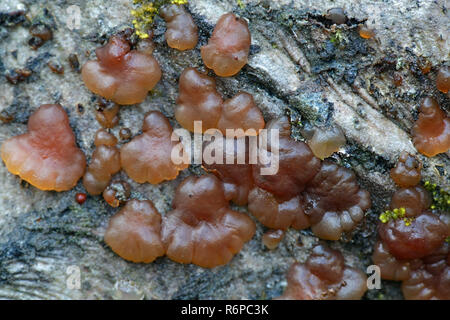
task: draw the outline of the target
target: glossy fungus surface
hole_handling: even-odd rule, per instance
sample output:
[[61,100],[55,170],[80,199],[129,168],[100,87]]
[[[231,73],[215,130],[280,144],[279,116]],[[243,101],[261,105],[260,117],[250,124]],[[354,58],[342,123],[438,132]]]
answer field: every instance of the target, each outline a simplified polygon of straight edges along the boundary
[[371,205],[370,194],[365,190],[360,189],[354,173],[350,170],[328,161],[324,161],[319,171],[309,183],[307,188],[304,193],[303,205],[305,212],[309,217],[312,225],[312,231],[318,236],[323,239],[332,240],[338,240],[343,232],[348,232],[354,229],[359,222],[363,219],[364,213]]
[[311,254],[305,263],[294,263],[288,271],[287,280],[288,284],[286,290],[279,299],[294,300],[356,300],[361,299],[367,289],[365,274],[359,270],[345,265],[344,258],[340,252],[329,248],[323,245],[319,245],[314,247]]
[[216,84],[214,79],[206,75],[199,72],[193,68],[187,68],[182,73],[179,80],[179,96],[177,100],[177,106],[175,110],[175,119],[186,129],[194,133],[194,121],[202,121],[202,132],[206,131],[207,129],[216,128],[222,112],[222,106],[223,102],[222,98],[216,89]]
[[390,176],[399,187],[411,187],[416,185],[420,182],[421,176],[422,163],[418,159],[411,155],[406,152],[402,152],[395,167],[390,170]]
[[124,37],[117,35],[112,37],[106,45],[96,50],[97,60],[90,60],[82,67],[82,77],[85,84],[91,91],[107,99],[122,105],[129,105],[138,103],[143,101],[147,95],[148,91],[152,89],[161,78],[161,70],[159,65],[153,56],[136,50],[131,50],[130,45]]
[[282,230],[270,230],[266,232],[265,232],[262,237],[262,241],[265,246],[266,247],[271,250],[275,249],[282,240],[284,238],[285,232]]
[[450,147],[450,118],[446,116],[445,112],[441,110],[437,102],[432,98],[428,97],[423,100],[420,108],[418,118],[413,127],[412,132],[414,145],[419,152],[429,157],[432,157],[440,153],[444,153],[448,151]]
[[112,175],[120,171],[121,167],[120,162],[120,155],[119,150],[116,146],[117,140],[115,137],[104,130],[99,130],[96,135],[95,142],[96,148],[93,153],[91,161],[83,178],[83,184],[88,192],[92,195],[99,195],[105,190],[111,179]]
[[[296,141],[290,137],[290,123],[286,116],[278,119],[270,121],[267,126],[268,132],[268,141],[270,142],[271,130],[278,130],[279,136],[279,145],[267,143],[267,153],[273,155],[271,159],[276,159],[276,153],[278,153],[278,172],[275,174],[263,175],[261,169],[265,167],[269,167],[272,164],[257,163],[253,168],[253,173],[256,186],[273,194],[280,200],[288,200],[296,196],[303,191],[307,184],[316,174],[320,168],[320,161],[306,144],[300,141]],[[265,148],[265,146],[260,147]]]
[[137,263],[141,262],[145,263],[149,263],[153,261],[158,257],[164,255],[165,251],[160,235],[161,223],[161,217],[155,208],[152,202],[147,200],[142,201],[138,200],[131,200],[126,204],[124,208],[111,218],[104,239],[114,252],[124,259]]
[[176,164],[171,157],[172,151],[180,141],[172,141],[171,138],[173,131],[168,119],[159,111],[152,111],[145,116],[142,129],[143,133],[135,137],[129,142],[122,146],[120,152],[120,158],[122,167],[130,178],[139,183],[148,182],[152,184],[157,184],[165,180],[170,180],[175,179],[180,171],[188,167],[187,163]]
[[448,92],[450,88],[450,67],[446,66],[442,66],[439,70],[436,77],[436,86],[438,90],[444,93],[448,93]]
[[191,15],[187,12],[183,6],[173,4],[164,7],[160,9],[160,13],[166,22],[167,24],[167,29],[165,33],[165,37],[168,45],[172,48],[180,50],[186,50],[193,49],[196,45],[198,41],[198,30]]
[[323,160],[339,150],[346,143],[346,139],[341,129],[337,127],[333,126],[328,128],[316,128],[312,137],[308,142],[308,144],[315,156]]
[[344,24],[346,23],[348,19],[343,8],[337,7],[336,8],[332,8],[327,11],[326,18],[330,20],[335,24],[339,25],[340,24]]
[[84,173],[86,165],[85,157],[83,153],[76,145],[75,140],[75,136],[69,124],[69,120],[65,111],[60,105],[48,104],[39,107],[30,117],[28,123],[28,132],[24,134],[6,140],[1,147],[1,157],[9,171],[34,186],[42,190],[48,190],[63,191],[72,189]]
[[210,268],[228,263],[236,253],[240,251],[245,243],[251,239],[255,232],[255,224],[248,216],[230,209],[228,201],[225,197],[222,182],[212,174],[199,177],[190,176],[182,182],[177,189],[173,203],[173,210],[167,213],[164,217],[162,229],[162,237],[167,249],[167,256],[174,261],[182,263],[192,263],[204,267]]
[[98,107],[96,111],[96,119],[102,127],[107,128],[112,128],[116,126],[119,122],[119,117],[118,115],[120,107],[115,103],[108,101],[101,97],[98,102]]
[[443,245],[430,255],[421,260],[424,263],[413,269],[409,278],[402,283],[402,291],[406,300],[450,300],[450,263],[449,244],[445,242]]
[[217,75],[225,77],[231,76],[239,72],[242,67],[247,63],[251,41],[251,37],[247,22],[243,19],[238,17],[232,13],[227,13],[220,17],[209,40],[208,44],[201,48],[201,54],[204,62],[207,67],[214,70]]
[[405,210],[406,217],[413,217],[421,213],[430,207],[431,203],[431,198],[428,192],[421,186],[414,186],[416,187],[402,188],[394,192],[391,200],[390,207],[392,209],[404,208]]

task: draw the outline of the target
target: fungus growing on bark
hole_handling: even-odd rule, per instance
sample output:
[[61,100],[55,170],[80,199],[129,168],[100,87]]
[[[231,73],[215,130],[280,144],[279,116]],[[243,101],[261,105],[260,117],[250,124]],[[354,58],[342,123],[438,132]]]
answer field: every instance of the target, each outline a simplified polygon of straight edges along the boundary
[[127,182],[123,181],[115,181],[110,183],[103,193],[103,198],[109,205],[113,207],[117,207],[126,202],[129,198],[131,194],[131,187]]
[[241,129],[245,131],[249,129],[254,129],[255,133],[252,135],[257,135],[260,129],[263,129],[265,125],[264,119],[260,110],[255,103],[252,95],[246,92],[239,92],[232,98],[225,101],[222,110],[222,114],[218,122],[217,127],[223,134],[226,134],[226,129]]
[[427,97],[422,102],[419,112],[418,120],[416,121],[412,130],[413,140],[414,145],[419,152],[429,157],[432,157],[440,153],[444,153],[448,151],[450,147],[450,118],[446,116],[445,112],[441,110],[437,102],[433,98]]
[[82,67],[82,77],[85,84],[91,91],[107,99],[122,105],[129,105],[142,102],[150,91],[161,78],[161,70],[159,65],[155,58],[151,55],[134,50],[131,50],[130,45],[124,36],[117,35],[110,38],[108,44],[96,50],[97,60],[90,60]]
[[378,241],[375,246],[374,252],[372,256],[373,263],[379,267],[381,274],[380,273],[381,278],[386,280],[401,281],[408,279],[410,277],[411,263],[420,263],[419,261],[403,260],[398,259],[391,254],[386,246],[382,241]]
[[117,140],[115,137],[104,130],[99,130],[96,135],[95,142],[96,148],[93,153],[91,161],[83,178],[83,184],[90,195],[99,195],[105,190],[111,179],[111,177],[121,169],[120,160],[120,155],[119,150],[116,146]]
[[439,70],[437,74],[436,81],[436,86],[438,90],[444,93],[448,93],[448,92],[450,88],[450,68],[447,66],[442,66]]
[[328,128],[316,128],[312,137],[308,142],[308,145],[311,149],[315,156],[323,160],[339,150],[346,143],[346,139],[342,131],[337,127],[333,126]]
[[370,39],[374,37],[375,36],[375,32],[371,29],[365,25],[360,25],[358,29],[360,37],[361,37],[365,39]]
[[118,117],[119,110],[119,105],[103,98],[98,98],[98,106],[96,112],[96,119],[102,127],[107,128],[112,128],[116,126],[119,122],[119,115]]
[[[182,72],[179,82],[179,96],[177,100],[177,106],[175,110],[175,116],[178,122],[187,130],[194,132],[194,121],[202,121],[202,133],[209,129],[218,129],[225,135],[227,129],[242,129],[243,133],[237,136],[250,135],[257,135],[260,129],[264,128],[265,123],[261,112],[255,103],[251,94],[244,92],[240,92],[230,99],[223,102],[221,95],[217,92],[215,80],[208,76],[199,72],[193,68],[187,68]],[[253,128],[254,132],[246,131]]]
[[329,248],[323,245],[319,245],[314,247],[311,254],[305,263],[294,263],[290,268],[287,275],[287,280],[288,284],[282,296],[277,299],[290,300],[356,300],[361,299],[367,289],[367,280],[366,276],[362,271],[345,265],[344,258],[340,252]]
[[175,179],[180,171],[188,167],[188,163],[175,164],[171,159],[171,154],[172,150],[179,142],[171,140],[173,130],[167,118],[160,112],[156,111],[152,111],[145,116],[142,129],[143,133],[135,137],[129,142],[122,146],[120,152],[120,161],[122,167],[130,178],[139,183],[143,183],[148,182],[152,184],[157,184],[165,180],[170,180]]
[[[205,170],[212,173],[218,177],[223,183],[226,199],[231,200],[238,205],[247,205],[249,191],[253,188],[254,184],[253,185],[252,167],[249,163],[248,148],[249,144],[247,138],[231,139],[227,139],[223,137],[215,137],[215,140],[205,144],[203,149],[205,154],[207,150],[221,151],[223,156],[221,160],[217,157],[220,155],[215,156],[212,163],[207,163],[204,156],[202,165]],[[228,163],[231,159],[234,163]],[[238,158],[243,155],[242,159]]]
[[307,188],[303,194],[303,205],[305,213],[309,218],[312,225],[312,230],[319,238],[330,240],[338,240],[343,232],[348,232],[354,229],[364,216],[364,212],[371,206],[370,194],[365,190],[360,189],[354,173],[350,170],[328,161],[324,161],[319,171],[309,183]]
[[422,163],[417,159],[413,156],[406,152],[402,152],[395,167],[390,170],[390,176],[399,187],[411,187],[416,185],[420,182],[421,176]]
[[75,140],[75,136],[69,124],[69,120],[65,111],[60,105],[52,104],[42,105],[30,116],[28,123],[28,132],[24,134],[10,138],[3,143],[1,147],[1,157],[9,171],[34,186],[42,190],[48,190],[63,191],[72,189],[84,173],[86,165],[85,157],[83,153],[76,145]]
[[211,268],[228,263],[236,253],[240,251],[245,243],[251,239],[255,232],[255,223],[245,214],[230,210],[228,201],[225,197],[223,186],[219,179],[210,174],[199,177],[190,176],[181,183],[177,189],[173,203],[173,210],[167,213],[164,217],[162,225],[162,238],[167,250],[166,254],[171,259],[180,263],[192,263],[204,267]]
[[187,12],[183,6],[179,5],[171,4],[160,9],[160,15],[163,17],[167,24],[167,29],[165,33],[165,36],[168,46],[182,51],[192,49],[195,47],[198,41],[198,29],[191,15]]
[[247,63],[251,41],[251,37],[247,22],[243,19],[238,17],[232,13],[227,13],[220,17],[216,25],[207,45],[201,47],[201,54],[204,62],[207,67],[214,70],[217,75],[225,77],[231,76],[239,72],[242,67]]
[[430,207],[431,203],[431,199],[429,193],[421,186],[414,186],[416,187],[402,188],[396,191],[393,195],[391,200],[390,207],[393,210],[397,208],[405,208],[405,216],[410,218],[416,216],[424,211]]
[[261,168],[269,166],[260,163],[253,166],[253,174],[256,186],[269,192],[275,195],[277,199],[285,201],[297,196],[301,192],[305,189],[306,185],[316,174],[320,168],[320,160],[314,156],[309,147],[304,143],[300,141],[296,141],[290,137],[291,130],[289,120],[285,117],[270,121],[267,125],[268,135],[270,135],[270,130],[278,130],[279,134],[279,147],[268,145],[267,152],[272,153],[278,151],[279,166],[278,173],[271,175],[261,175]]
[[153,261],[158,257],[163,256],[165,252],[164,246],[161,240],[160,232],[161,226],[161,217],[151,201],[146,200],[142,201],[138,200],[131,200],[114,216],[111,219],[104,237],[105,242],[109,245],[114,252],[124,259],[138,263],[149,263]]
[[419,265],[411,271],[410,277],[402,283],[402,291],[406,300],[450,300],[450,262],[449,243],[442,243],[444,244],[432,254],[422,259],[423,264]]
[[265,246],[269,249],[271,250],[275,249],[282,240],[284,237],[285,233],[284,231],[279,229],[280,230],[270,230],[264,233],[262,237],[262,241]]
[[333,23],[338,25],[346,23],[348,19],[343,8],[338,7],[336,8],[332,8],[327,11],[326,18],[332,21]]
[[179,96],[177,100],[177,106],[175,110],[175,119],[186,129],[194,133],[194,121],[202,121],[202,131],[212,128],[216,128],[221,115],[223,102],[222,98],[216,89],[216,84],[214,79],[206,75],[199,72],[194,68],[187,68],[182,73],[179,80]]

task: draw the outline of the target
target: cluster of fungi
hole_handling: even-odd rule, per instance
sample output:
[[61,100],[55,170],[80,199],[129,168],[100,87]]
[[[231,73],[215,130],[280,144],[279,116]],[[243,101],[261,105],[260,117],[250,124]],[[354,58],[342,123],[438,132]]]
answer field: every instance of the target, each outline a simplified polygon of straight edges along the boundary
[[[256,224],[247,214],[230,209],[230,201],[239,206],[247,206],[249,211],[259,222],[270,230],[263,235],[263,243],[270,249],[275,249],[289,227],[299,230],[309,228],[322,240],[339,240],[343,234],[354,231],[371,205],[370,194],[359,187],[355,173],[327,158],[345,144],[345,137],[339,128],[317,128],[305,143],[291,138],[291,124],[286,116],[266,122],[252,95],[246,92],[238,92],[235,96],[225,100],[217,90],[214,78],[193,68],[184,69],[179,78],[179,94],[174,112],[177,123],[191,132],[196,132],[194,121],[202,121],[202,132],[218,131],[224,133],[229,129],[242,129],[243,135],[225,142],[237,145],[237,139],[243,139],[247,144],[249,136],[257,136],[261,129],[276,130],[279,136],[279,144],[268,143],[264,150],[268,155],[277,153],[278,171],[270,176],[261,173],[271,164],[259,162],[251,165],[248,160],[241,164],[203,163],[204,175],[186,177],[176,189],[171,211],[161,215],[150,200],[130,199],[130,187],[126,182],[114,180],[114,175],[123,169],[129,178],[139,183],[157,184],[176,178],[189,164],[171,162],[171,152],[178,143],[168,119],[159,110],[145,114],[141,134],[134,137],[125,128],[120,131],[120,139],[128,141],[119,147],[117,138],[109,131],[119,123],[118,113],[121,106],[141,103],[162,77],[161,67],[152,54],[151,35],[139,48],[130,40],[130,32],[120,32],[110,38],[106,45],[96,50],[97,59],[85,62],[81,74],[86,87],[99,96],[96,118],[103,128],[97,131],[94,143],[96,147],[87,166],[84,154],[77,147],[67,114],[60,105],[41,105],[28,120],[28,132],[5,141],[1,148],[1,156],[8,170],[41,190],[63,191],[72,189],[81,177],[86,191],[91,195],[103,195],[104,200],[113,207],[124,206],[110,220],[104,239],[114,252],[124,259],[137,263],[150,263],[162,255],[180,263],[190,263],[209,268],[227,264],[255,234]],[[450,299],[450,260],[448,243],[450,219],[446,213],[438,215],[429,211],[431,200],[426,190],[419,185],[422,165],[413,155],[402,154],[396,167],[392,169],[391,176],[400,188],[393,196],[390,209],[380,217],[379,239],[372,260],[381,267],[383,279],[401,281],[405,298]],[[321,244],[315,247],[305,263],[293,263],[287,276],[288,286],[280,299],[360,299],[366,291],[366,276],[361,271],[346,265],[342,253]],[[248,61],[251,39],[247,21],[230,12],[220,17],[207,44],[200,49],[204,65],[218,76],[227,77],[237,74]],[[450,144],[450,120],[434,99],[425,98],[412,132],[414,144],[419,152],[429,157],[448,151]],[[192,50],[198,45],[198,30],[191,15],[183,6],[172,4],[160,9],[160,14],[168,24],[165,36],[168,46],[178,50]],[[437,88],[447,94],[449,85],[449,67],[442,67],[437,78]],[[346,23],[347,19],[341,10],[329,10],[327,17],[336,24]],[[359,31],[362,38],[371,39],[373,31],[362,25]],[[77,193],[77,201],[81,204],[86,201],[86,194]]]

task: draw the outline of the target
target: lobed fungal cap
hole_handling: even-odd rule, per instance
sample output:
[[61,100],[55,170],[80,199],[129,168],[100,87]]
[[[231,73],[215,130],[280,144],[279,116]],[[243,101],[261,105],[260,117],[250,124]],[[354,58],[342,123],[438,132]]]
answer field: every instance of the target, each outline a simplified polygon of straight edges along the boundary
[[54,104],[41,105],[30,117],[28,123],[28,132],[24,134],[6,140],[1,147],[1,156],[8,170],[39,189],[44,190],[66,191],[72,189],[84,173],[86,162],[84,154],[75,144],[75,136],[69,124],[69,120],[65,111],[60,105]]

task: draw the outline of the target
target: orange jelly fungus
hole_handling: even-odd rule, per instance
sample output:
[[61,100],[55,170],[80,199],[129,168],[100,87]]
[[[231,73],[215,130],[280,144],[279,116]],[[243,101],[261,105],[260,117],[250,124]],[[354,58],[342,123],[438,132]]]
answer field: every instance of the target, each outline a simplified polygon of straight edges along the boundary
[[329,248],[323,245],[319,245],[314,247],[311,254],[305,263],[294,263],[290,268],[288,272],[287,279],[288,284],[282,296],[277,299],[285,300],[360,300],[367,290],[367,280],[366,276],[362,271],[345,265],[344,258],[340,252]]
[[386,246],[382,241],[378,241],[375,246],[374,252],[372,256],[372,259],[375,265],[377,265],[380,269],[381,274],[381,278],[387,280],[400,281],[407,280],[410,276],[411,264],[417,263],[417,261],[406,260],[402,260],[398,259],[391,254]]
[[262,239],[263,244],[269,249],[271,250],[275,249],[282,240],[284,238],[285,232],[282,230],[270,230],[263,234]]
[[83,153],[76,145],[75,136],[69,124],[69,120],[67,115],[63,108],[59,105],[53,104],[47,104],[39,107],[28,120],[28,132],[24,134],[6,140],[1,147],[1,156],[8,170],[12,173],[20,176],[21,179],[42,190],[47,190],[64,191],[72,189],[84,173],[86,165],[85,157]]
[[156,111],[152,111],[145,116],[142,129],[143,133],[135,137],[129,142],[122,146],[120,153],[120,159],[122,167],[130,178],[139,183],[143,183],[148,182],[152,184],[157,184],[165,180],[170,180],[175,179],[180,171],[188,167],[187,163],[176,164],[172,161],[171,156],[172,150],[179,142],[171,140],[173,130],[167,118],[160,112]]
[[[210,146],[215,150],[222,150],[223,156],[221,163],[214,162],[208,165],[204,160],[202,165],[205,170],[214,174],[223,182],[226,199],[232,201],[238,205],[246,205],[248,200],[249,191],[253,188],[252,166],[249,164],[248,149],[248,138],[231,139],[227,139],[223,137],[216,137],[215,140],[208,143],[204,146],[204,153]],[[227,164],[227,159],[233,159],[233,164]],[[243,161],[239,161],[239,155],[244,155]],[[232,143],[232,147],[228,145]]]
[[[178,122],[187,130],[194,132],[194,121],[202,121],[202,133],[209,129],[217,129],[226,135],[226,129],[241,129],[244,131],[236,136],[251,135],[257,135],[260,129],[263,129],[265,125],[264,119],[260,110],[255,103],[252,95],[245,92],[239,92],[234,97],[223,102],[221,95],[217,92],[215,80],[208,76],[199,72],[193,68],[187,68],[182,72],[179,82],[179,95],[175,112],[175,116]],[[244,132],[248,129],[254,129],[250,131]]]
[[413,217],[421,213],[430,207],[432,201],[430,196],[428,192],[421,186],[413,186],[415,187],[402,188],[396,191],[393,195],[391,200],[390,207],[392,210],[398,208],[405,208],[405,213],[406,217]]
[[370,39],[374,37],[375,36],[375,32],[371,29],[364,25],[360,25],[358,30],[359,32],[360,37],[366,39]]
[[100,98],[98,102],[98,108],[96,112],[96,119],[102,127],[107,128],[112,128],[116,126],[119,122],[119,118],[118,114],[120,106],[115,103],[110,102],[104,99],[105,98]]
[[438,90],[444,93],[448,93],[448,92],[450,88],[450,67],[446,66],[442,66],[439,70],[437,74],[436,81],[436,86]]
[[181,51],[186,50],[193,49],[196,45],[198,41],[198,29],[191,15],[187,12],[183,6],[172,4],[161,8],[160,13],[161,15],[167,23],[167,30],[165,33],[166,40],[169,47],[174,48]]
[[124,259],[130,261],[137,263],[149,263],[155,260],[156,258],[164,255],[165,251],[160,235],[161,223],[161,217],[151,201],[145,200],[130,200],[116,215],[112,217],[104,237],[105,242],[109,245],[114,252]]
[[105,190],[111,179],[112,175],[113,175],[121,170],[120,161],[119,150],[116,146],[117,140],[115,137],[104,130],[99,130],[96,135],[95,142],[96,148],[93,153],[91,161],[83,178],[83,184],[90,195],[99,195]]
[[363,219],[365,211],[370,208],[371,204],[370,194],[365,190],[360,189],[355,175],[351,170],[337,165],[331,162],[324,161],[320,170],[308,185],[304,193],[303,205],[305,212],[309,217],[312,225],[311,229],[319,238],[330,240],[338,240],[343,232],[348,232],[354,229],[357,225]]
[[227,13],[220,17],[216,25],[207,45],[201,47],[201,55],[206,66],[211,69],[219,76],[226,77],[234,75],[239,72],[242,67],[247,64],[251,41],[251,37],[247,22],[243,19],[236,16],[232,13]]
[[411,187],[416,185],[420,182],[421,176],[422,163],[413,156],[406,152],[402,152],[395,167],[390,170],[390,176],[399,187]]
[[210,268],[226,264],[231,260],[233,256],[241,250],[245,242],[249,241],[255,233],[255,224],[247,215],[231,210],[225,197],[222,182],[212,174],[198,177],[189,177],[182,182],[177,189],[173,203],[173,209],[164,216],[162,227],[162,237],[167,249],[166,253],[169,258],[180,263],[192,263],[203,267]]
[[308,142],[308,145],[311,149],[315,156],[323,160],[325,158],[329,157],[335,152],[337,152],[340,148],[346,144],[346,139],[341,129],[337,127],[330,127],[328,128],[316,128],[312,137]]
[[438,104],[433,98],[428,97],[423,100],[420,108],[418,118],[412,129],[413,141],[415,148],[422,154],[428,157],[432,157],[438,154],[447,152],[450,148],[450,119],[443,110],[441,110]]
[[109,100],[111,100],[121,105],[129,105],[142,102],[150,91],[161,78],[161,70],[159,65],[155,58],[151,55],[131,49],[129,44],[124,37],[117,35],[112,37],[106,45],[96,50],[97,60],[90,60],[82,67],[82,77],[85,84],[91,91]]

